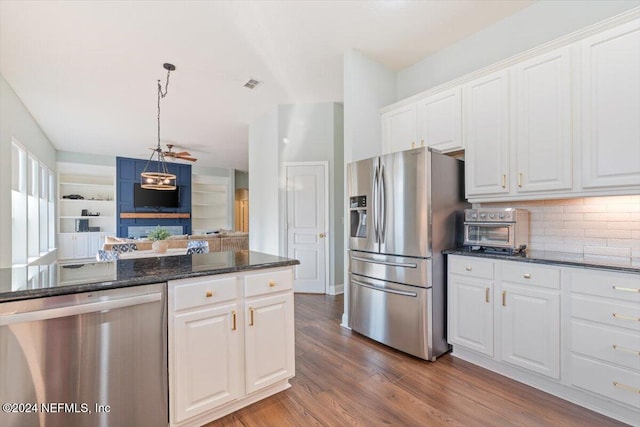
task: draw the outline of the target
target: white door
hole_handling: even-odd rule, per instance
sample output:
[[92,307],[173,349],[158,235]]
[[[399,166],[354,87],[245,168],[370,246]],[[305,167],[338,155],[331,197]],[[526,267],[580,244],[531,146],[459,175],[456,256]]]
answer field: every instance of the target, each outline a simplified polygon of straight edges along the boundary
[[459,345],[493,357],[494,350],[493,329],[493,281],[487,280],[461,277],[449,274],[448,289],[448,339],[449,343]]
[[640,60],[640,20],[635,20],[581,41],[582,67],[582,89],[581,94],[582,114],[581,121],[583,148],[583,188],[593,188],[615,186],[636,186],[640,184],[640,122]]
[[417,135],[416,120],[416,105],[413,104],[382,114],[382,122],[383,154],[407,150],[415,147]]
[[570,48],[565,47],[534,58],[519,64],[515,69],[516,81],[516,153],[517,192],[525,192],[555,190],[570,190],[572,186],[572,122],[571,99],[571,53]]
[[420,145],[431,147],[441,150],[458,150],[463,149],[462,134],[462,118],[461,87],[457,87],[450,90],[440,93],[418,102],[417,108],[418,114],[418,126]]
[[328,242],[327,233],[327,168],[326,164],[286,165],[286,172],[287,194],[286,198],[287,208],[287,247],[288,257],[299,260],[300,264],[294,267],[294,292],[325,293],[327,275],[326,271]]
[[503,283],[502,290],[501,322],[502,326],[502,360],[552,378],[558,379],[560,366],[560,297],[557,291],[536,289]]
[[293,308],[293,296],[290,292],[285,294],[249,300],[245,302],[245,316],[246,322],[245,331],[246,393],[249,394],[293,376],[295,371],[295,364]]
[[502,70],[475,80],[465,85],[464,91],[466,116],[464,127],[466,131],[466,153],[465,168],[467,197],[491,194],[509,194],[509,113],[508,70]]

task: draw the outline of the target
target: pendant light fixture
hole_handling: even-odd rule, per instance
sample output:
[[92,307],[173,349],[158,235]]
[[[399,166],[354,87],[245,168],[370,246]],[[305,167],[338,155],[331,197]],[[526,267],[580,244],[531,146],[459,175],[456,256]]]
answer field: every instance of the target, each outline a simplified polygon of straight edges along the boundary
[[[141,175],[141,187],[146,189],[157,190],[176,190],[176,175],[169,173],[164,153],[160,144],[160,100],[167,95],[170,72],[177,68],[172,64],[166,63],[162,65],[167,71],[167,76],[164,91],[162,89],[161,80],[157,81],[158,90],[157,101],[157,128],[158,132],[157,137],[157,147],[153,151]],[[157,156],[157,160],[153,164],[154,156]]]

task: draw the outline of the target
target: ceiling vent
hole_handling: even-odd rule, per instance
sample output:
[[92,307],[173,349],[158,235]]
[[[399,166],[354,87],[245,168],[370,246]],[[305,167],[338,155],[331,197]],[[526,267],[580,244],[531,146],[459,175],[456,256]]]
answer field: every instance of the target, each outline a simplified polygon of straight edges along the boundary
[[256,87],[262,83],[262,82],[259,81],[254,79],[249,79],[244,85],[244,87],[251,89],[255,89]]

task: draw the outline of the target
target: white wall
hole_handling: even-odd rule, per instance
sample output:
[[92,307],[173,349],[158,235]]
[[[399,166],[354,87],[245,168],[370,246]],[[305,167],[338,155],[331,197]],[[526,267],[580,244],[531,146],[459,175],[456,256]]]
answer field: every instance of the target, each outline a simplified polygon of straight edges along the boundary
[[[281,105],[278,108],[278,137],[280,165],[281,210],[284,216],[286,193],[285,171],[281,165],[285,162],[325,161],[328,165],[329,181],[329,215],[327,227],[330,242],[329,259],[329,285],[332,290],[337,286],[340,291],[344,274],[341,254],[343,253],[342,222],[343,188],[343,177],[342,173],[343,165],[342,155],[343,149],[343,108],[341,104],[329,103],[315,103],[311,104]],[[286,224],[281,221],[281,248],[286,248]],[[339,215],[336,215],[336,206],[339,206]],[[336,156],[340,162],[336,164]],[[336,168],[341,172],[336,174]],[[338,263],[336,258],[340,259]]]
[[[344,70],[344,146],[343,189],[345,196],[343,200],[342,214],[343,218],[347,218],[346,181],[346,164],[354,161],[376,156],[382,153],[380,108],[396,101],[396,74],[384,66],[372,60],[361,52],[352,49],[345,52],[343,64]],[[343,265],[348,265],[348,226],[343,220],[343,239],[345,243],[343,251]],[[348,307],[349,301],[348,286],[345,286],[343,325],[348,325]],[[344,284],[348,284],[348,273],[345,268],[343,279]]]
[[397,76],[397,100],[400,100],[517,54],[608,18],[640,5],[638,0],[548,0],[538,2],[456,43],[425,58],[419,62],[400,71]]
[[249,231],[249,246],[251,250],[277,255],[281,255],[280,248],[279,225],[279,176],[278,153],[278,119],[277,108],[264,115],[249,126],[248,150],[249,154]]
[[12,137],[15,138],[52,170],[56,172],[56,152],[55,148],[5,79],[0,74],[0,268],[10,267],[12,262],[11,250],[12,246],[11,235],[11,146]]

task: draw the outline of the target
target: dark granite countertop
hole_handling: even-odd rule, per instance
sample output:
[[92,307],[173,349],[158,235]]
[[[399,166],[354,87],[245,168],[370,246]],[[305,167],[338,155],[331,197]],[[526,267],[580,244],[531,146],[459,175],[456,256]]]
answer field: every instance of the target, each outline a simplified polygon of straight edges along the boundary
[[171,280],[202,276],[295,265],[300,263],[296,260],[252,251],[238,251],[236,252],[215,252],[204,254],[168,256],[128,259],[111,262],[92,262],[73,264],[60,264],[56,263],[23,267],[0,269],[0,303],[10,301],[76,293],[109,289],[164,282]]
[[468,247],[444,250],[442,254],[453,255],[460,255],[484,258],[504,260],[535,263],[551,265],[557,265],[607,270],[623,272],[640,273],[640,267],[633,267],[630,259],[628,263],[620,263],[597,257],[581,254],[550,251],[541,251],[537,250],[527,251],[526,254],[511,254],[480,251],[473,251]]

